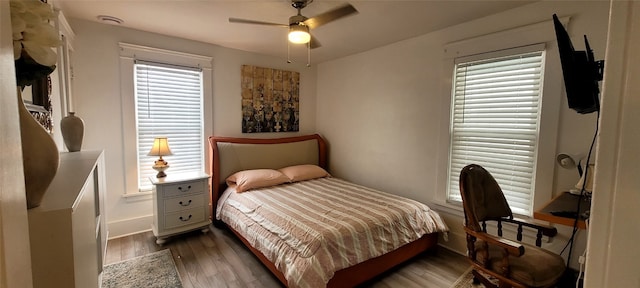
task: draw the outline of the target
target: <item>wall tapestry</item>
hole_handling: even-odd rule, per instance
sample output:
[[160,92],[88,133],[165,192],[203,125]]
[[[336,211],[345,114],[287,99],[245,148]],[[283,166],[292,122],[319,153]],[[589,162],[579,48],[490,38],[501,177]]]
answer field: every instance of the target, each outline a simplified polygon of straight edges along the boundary
[[243,65],[241,71],[242,115],[242,133],[287,132],[294,132],[299,131],[299,86],[300,76],[298,72]]

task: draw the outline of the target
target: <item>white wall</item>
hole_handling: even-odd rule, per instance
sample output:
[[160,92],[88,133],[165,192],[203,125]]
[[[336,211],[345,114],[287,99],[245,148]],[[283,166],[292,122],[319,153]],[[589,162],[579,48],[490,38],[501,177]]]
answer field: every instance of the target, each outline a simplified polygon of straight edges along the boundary
[[[282,137],[313,133],[316,131],[315,116],[316,67],[307,68],[298,64],[287,64],[286,60],[229,49],[209,44],[75,19],[71,19],[70,23],[76,35],[74,46],[74,76],[73,99],[76,112],[85,121],[85,137],[82,150],[105,149],[107,191],[106,208],[110,237],[116,237],[150,229],[152,212],[151,199],[149,195],[141,197],[122,197],[125,193],[125,171],[123,155],[123,131],[128,127],[123,127],[120,91],[119,58],[118,43],[122,42],[213,57],[213,131],[205,131],[205,135],[257,137]],[[244,64],[295,71],[301,72],[300,110],[301,120],[300,132],[296,133],[241,134],[240,66]]]
[[640,45],[640,1],[620,1],[614,0],[612,5],[605,65],[605,78],[603,84],[603,101],[597,159],[595,188],[591,217],[591,231],[589,235],[585,287],[640,287],[640,275],[639,271],[640,253],[637,244],[640,240],[640,226],[638,222],[640,215],[639,202],[640,172],[638,147],[640,147],[640,135],[638,125],[640,121],[640,82],[640,59],[635,55]]
[[[320,64],[318,68],[317,130],[329,140],[330,170],[336,176],[418,200],[439,209],[438,193],[443,190],[447,168],[449,116],[448,105],[448,86],[442,73],[445,55],[444,48],[446,44],[543,21],[549,21],[555,12],[560,16],[572,16],[568,30],[577,40],[583,34],[587,34],[598,59],[603,59],[606,40],[608,12],[608,4],[604,1],[567,2],[555,1],[536,3],[466,23],[348,57]],[[555,110],[560,112],[558,122],[557,149],[550,154],[562,153],[579,154],[587,152],[595,127],[595,115],[579,115],[568,108],[560,87],[554,95],[543,95],[549,97],[562,98]],[[465,250],[460,209],[440,209],[452,231],[449,242],[444,244],[461,252]],[[572,187],[578,179],[576,171],[562,170],[555,166],[552,187],[554,194]],[[554,240],[552,250],[559,252],[566,242],[570,229],[560,228],[562,234]],[[578,42],[573,45],[582,50],[585,46]],[[577,247],[573,257],[584,250]],[[584,236],[578,244],[584,248]],[[557,70],[556,77],[561,77]]]

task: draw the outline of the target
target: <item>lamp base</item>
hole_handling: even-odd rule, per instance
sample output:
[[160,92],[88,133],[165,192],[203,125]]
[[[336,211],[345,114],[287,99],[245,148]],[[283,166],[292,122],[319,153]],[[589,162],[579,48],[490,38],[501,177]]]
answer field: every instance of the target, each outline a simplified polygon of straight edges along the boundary
[[569,190],[569,193],[573,195],[581,195],[581,190],[579,189],[573,188]]
[[156,178],[163,178],[167,176],[167,175],[164,171],[169,168],[168,162],[164,161],[161,157],[160,159],[155,161],[153,166],[151,167],[155,170],[158,171]]

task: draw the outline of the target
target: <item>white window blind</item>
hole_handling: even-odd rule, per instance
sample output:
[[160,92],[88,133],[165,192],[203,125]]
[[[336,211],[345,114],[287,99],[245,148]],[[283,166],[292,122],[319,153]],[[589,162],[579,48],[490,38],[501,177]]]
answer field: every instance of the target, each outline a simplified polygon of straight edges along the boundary
[[204,171],[203,130],[203,95],[202,74],[201,69],[140,61],[136,61],[134,65],[135,87],[138,160],[138,186],[140,191],[149,191],[152,187],[148,177],[153,176],[158,172],[152,169],[153,162],[159,157],[146,155],[151,149],[154,137],[167,136],[173,155],[162,157],[168,162],[170,167],[165,173],[169,174],[182,173],[196,171]]
[[539,106],[541,95],[543,63],[544,55],[543,51],[527,53],[483,60],[456,63],[454,71],[450,156],[448,176],[449,182],[448,200],[461,201],[459,186],[459,173],[464,166],[474,163],[485,167],[494,177],[501,187],[513,212],[519,214],[530,215],[532,210],[538,134]]

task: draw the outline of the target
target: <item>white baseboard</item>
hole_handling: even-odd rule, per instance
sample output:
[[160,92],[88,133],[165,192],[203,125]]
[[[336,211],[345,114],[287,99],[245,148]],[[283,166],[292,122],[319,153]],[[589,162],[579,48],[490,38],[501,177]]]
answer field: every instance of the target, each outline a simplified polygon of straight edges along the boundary
[[466,234],[462,234],[451,231],[448,234],[448,241],[445,241],[441,236],[438,241],[438,245],[465,256],[467,251],[466,244]]
[[140,217],[127,219],[108,222],[109,239],[118,238],[134,234],[145,232],[151,230],[151,226],[153,222],[153,215],[148,215]]

